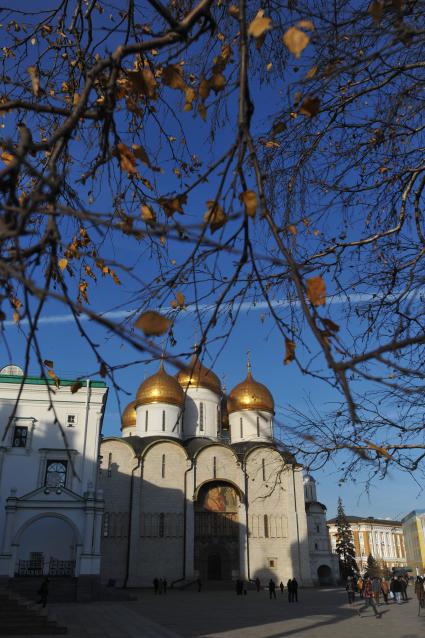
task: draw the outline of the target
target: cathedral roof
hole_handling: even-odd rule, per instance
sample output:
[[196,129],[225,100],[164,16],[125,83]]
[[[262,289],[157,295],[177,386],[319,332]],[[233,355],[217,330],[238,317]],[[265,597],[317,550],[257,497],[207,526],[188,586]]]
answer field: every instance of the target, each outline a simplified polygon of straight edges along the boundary
[[135,406],[158,403],[162,403],[174,405],[183,408],[184,404],[185,396],[181,386],[175,378],[166,372],[162,363],[158,372],[144,380],[138,390],[136,396]]
[[316,505],[320,507],[323,511],[327,511],[327,507],[322,503],[318,501],[309,501],[305,503],[306,511],[308,511],[309,510],[311,506]]
[[270,412],[274,415],[274,401],[272,395],[266,386],[256,381],[253,377],[249,364],[247,378],[233,388],[228,397],[227,406],[229,414],[239,411],[246,410],[256,411],[258,410]]
[[121,423],[121,429],[122,429],[136,425],[137,413],[136,415],[135,405],[136,401],[132,401],[127,405],[122,414]]
[[209,389],[217,395],[221,395],[221,384],[217,375],[211,370],[203,365],[199,359],[198,355],[194,354],[189,365],[178,373],[176,377],[181,386],[186,390],[191,387],[200,387]]

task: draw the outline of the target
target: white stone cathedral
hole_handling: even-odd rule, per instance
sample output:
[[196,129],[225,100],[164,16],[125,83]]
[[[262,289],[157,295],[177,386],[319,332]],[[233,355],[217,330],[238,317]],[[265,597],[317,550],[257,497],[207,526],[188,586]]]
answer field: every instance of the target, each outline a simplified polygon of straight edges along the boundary
[[[258,577],[265,584],[272,576],[278,583],[296,577],[300,585],[308,586],[318,581],[322,567],[331,581],[334,567],[329,547],[323,540],[327,534],[324,515],[306,498],[302,468],[291,454],[273,436],[274,399],[267,387],[254,379],[249,366],[246,379],[234,387],[226,399],[218,377],[194,356],[187,369],[172,377],[161,364],[159,371],[141,383],[135,398],[122,413],[121,436],[104,438],[101,444],[98,485],[103,491],[105,502],[101,548],[102,557],[101,574],[103,583],[115,582],[117,586],[151,586],[153,578],[166,578],[168,583],[185,584],[200,578],[203,582],[210,581],[252,580]],[[321,547],[310,535],[321,535]]]

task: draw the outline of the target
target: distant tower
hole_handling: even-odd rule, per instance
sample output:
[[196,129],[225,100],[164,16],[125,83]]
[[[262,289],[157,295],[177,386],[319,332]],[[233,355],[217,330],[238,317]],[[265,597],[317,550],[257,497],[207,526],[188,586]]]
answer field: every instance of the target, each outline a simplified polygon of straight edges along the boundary
[[304,484],[305,503],[317,502],[316,481],[310,474],[306,474],[303,480]]

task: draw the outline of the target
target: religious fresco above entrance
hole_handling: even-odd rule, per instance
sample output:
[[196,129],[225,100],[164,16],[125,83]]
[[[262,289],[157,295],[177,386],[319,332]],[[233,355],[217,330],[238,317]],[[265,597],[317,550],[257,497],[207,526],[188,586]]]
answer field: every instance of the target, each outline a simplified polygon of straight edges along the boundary
[[238,506],[238,496],[235,489],[231,486],[227,484],[208,484],[201,489],[198,497],[196,509],[198,511],[230,513],[237,512]]

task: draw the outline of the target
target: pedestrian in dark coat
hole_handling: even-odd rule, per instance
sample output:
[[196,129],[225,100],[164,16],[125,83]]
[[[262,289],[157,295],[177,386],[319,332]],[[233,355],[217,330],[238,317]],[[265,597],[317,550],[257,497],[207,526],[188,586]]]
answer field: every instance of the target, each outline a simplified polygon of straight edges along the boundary
[[201,592],[202,588],[202,582],[200,578],[198,578],[197,581],[198,589],[198,593]]
[[154,578],[153,583],[154,591],[155,595],[157,595],[159,591],[159,580],[158,578]]
[[355,597],[355,588],[354,579],[350,576],[347,578],[346,589],[348,597],[348,602],[350,605],[354,603]]
[[288,579],[287,584],[288,597],[288,601],[290,604],[293,600],[292,583],[292,579]]
[[296,579],[294,577],[292,580],[292,585],[293,603],[294,601],[298,602],[298,583]]
[[400,579],[401,587],[401,596],[403,601],[407,601],[408,600],[407,593],[407,587],[408,583],[405,577],[401,577]]
[[284,586],[282,581],[281,581],[279,586],[281,591],[281,595],[285,594],[284,593]]
[[38,591],[39,596],[40,594],[40,599],[37,604],[41,604],[43,608],[46,606],[48,594],[49,586],[49,580],[47,576],[46,576],[42,582]]
[[274,579],[270,579],[269,584],[269,596],[271,600],[273,596],[276,600],[276,586],[274,581],[272,580]]
[[258,576],[257,576],[255,580],[256,591],[259,592],[260,592],[261,582]]

